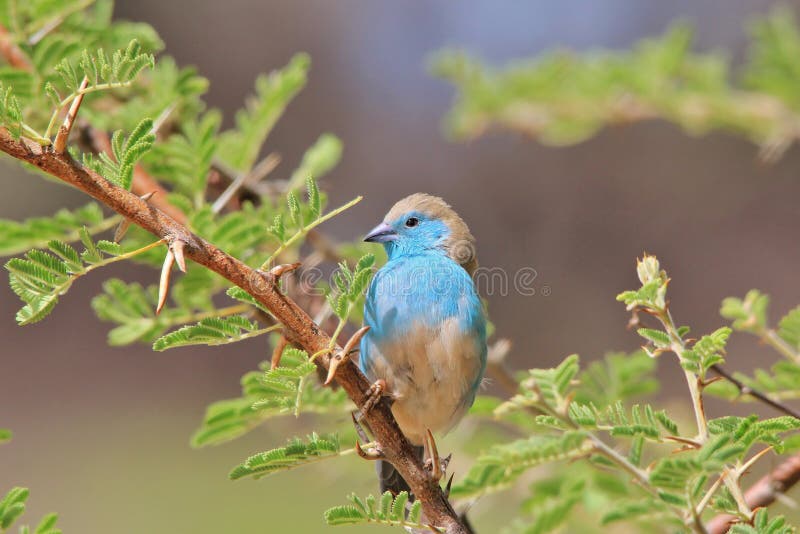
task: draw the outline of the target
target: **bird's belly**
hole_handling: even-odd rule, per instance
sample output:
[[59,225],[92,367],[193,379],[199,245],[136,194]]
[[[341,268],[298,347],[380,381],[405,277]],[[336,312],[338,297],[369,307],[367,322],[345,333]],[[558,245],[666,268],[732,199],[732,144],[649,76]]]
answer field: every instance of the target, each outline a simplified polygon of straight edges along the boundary
[[377,353],[367,365],[368,374],[374,379],[383,378],[394,400],[392,411],[404,434],[415,444],[421,444],[426,430],[434,432],[447,432],[458,422],[472,403],[481,370],[481,347],[475,336],[461,330],[455,319],[449,319],[435,329],[422,326],[413,329],[400,339],[376,344]]

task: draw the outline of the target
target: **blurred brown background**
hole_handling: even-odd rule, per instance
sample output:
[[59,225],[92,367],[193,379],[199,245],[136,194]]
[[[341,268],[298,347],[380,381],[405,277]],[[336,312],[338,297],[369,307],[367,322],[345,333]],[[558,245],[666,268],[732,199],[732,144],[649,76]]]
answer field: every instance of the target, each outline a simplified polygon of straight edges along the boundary
[[[167,1],[118,1],[117,17],[153,23],[180,64],[194,64],[212,82],[208,102],[231,115],[247,95],[257,74],[285,64],[293,52],[305,50],[313,57],[312,79],[268,140],[268,149],[283,154],[282,174],[288,174],[304,150],[325,130],[340,135],[346,147],[343,162],[324,182],[334,204],[362,193],[366,201],[326,226],[340,240],[355,239],[374,225],[397,198],[421,190],[444,196],[465,217],[478,239],[481,264],[513,271],[529,265],[538,271],[536,296],[489,296],[490,310],[499,335],[513,339],[512,365],[520,368],[552,364],[573,351],[594,359],[610,349],[634,350],[640,341],[624,328],[628,317],[614,295],[635,285],[634,259],[645,250],[658,255],[674,280],[670,288],[675,317],[701,334],[723,324],[717,310],[721,299],[757,287],[773,296],[773,318],[800,302],[797,236],[800,152],[794,147],[775,165],[760,164],[754,145],[723,134],[691,139],[668,124],[652,123],[605,131],[592,141],[570,148],[547,148],[509,134],[497,134],[466,145],[446,141],[439,125],[452,97],[452,89],[425,73],[426,56],[444,46],[458,46],[495,63],[561,46],[578,49],[627,47],[643,36],[660,33],[678,17],[697,27],[697,50],[719,49],[740,61],[746,41],[745,20],[775,4],[767,0],[683,1],[630,0],[497,2],[281,1]],[[114,350],[105,344],[107,325],[96,320],[88,304],[105,276],[153,281],[155,275],[119,267],[81,280],[45,322],[21,329],[13,321],[19,303],[5,283],[0,284],[0,426],[13,429],[16,438],[0,451],[0,489],[18,483],[32,488],[29,522],[45,511],[60,511],[65,531],[75,533],[266,532],[267,518],[278,518],[291,532],[323,532],[322,509],[343,502],[348,491],[374,492],[372,468],[349,458],[338,469],[314,468],[257,482],[229,483],[226,471],[246,456],[282,442],[292,421],[277,422],[227,446],[193,452],[187,442],[208,402],[239,394],[238,378],[266,356],[262,340],[222,349],[182,349],[156,354],[145,346]],[[0,168],[0,218],[24,218],[87,202],[83,196],[21,172],[16,164],[3,161]],[[744,370],[774,361],[768,350],[740,336],[731,344],[730,366]],[[659,369],[680,394],[684,385],[672,360],[664,359]],[[473,513],[479,525],[504,524],[479,502]]]

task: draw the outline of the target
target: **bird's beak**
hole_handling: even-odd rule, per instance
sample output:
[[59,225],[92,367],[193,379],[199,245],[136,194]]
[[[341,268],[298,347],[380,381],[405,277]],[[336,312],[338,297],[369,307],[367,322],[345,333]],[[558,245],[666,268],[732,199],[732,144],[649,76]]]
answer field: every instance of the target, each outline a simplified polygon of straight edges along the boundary
[[365,236],[364,241],[367,242],[386,243],[397,239],[397,234],[389,224],[383,222],[374,228]]

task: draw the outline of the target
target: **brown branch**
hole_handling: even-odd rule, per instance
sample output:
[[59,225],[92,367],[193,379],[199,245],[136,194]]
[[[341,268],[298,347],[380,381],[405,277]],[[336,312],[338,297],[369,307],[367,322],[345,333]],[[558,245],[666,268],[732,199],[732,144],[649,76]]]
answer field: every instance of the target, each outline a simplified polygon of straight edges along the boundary
[[[751,510],[768,506],[800,481],[800,453],[788,457],[768,474],[763,477],[745,492],[745,501]],[[741,395],[748,395],[769,406],[787,415],[800,419],[800,413],[785,405],[772,399],[767,395],[744,384],[718,365],[710,367],[717,374],[737,387]],[[709,534],[725,534],[738,518],[728,514],[721,514],[716,516],[708,523],[707,528]]]
[[739,391],[741,395],[746,395],[750,396],[780,412],[793,417],[800,419],[800,413],[789,407],[769,397],[768,395],[761,392],[748,386],[736,378],[718,365],[713,365],[710,369],[723,378],[735,386]]
[[[800,481],[800,454],[794,454],[786,459],[768,474],[763,477],[745,492],[745,500],[749,508],[753,510],[768,506],[774,502],[783,494]],[[711,534],[725,534],[738,518],[727,514],[720,514],[713,518],[707,525],[707,531]]]
[[32,68],[30,61],[25,54],[14,41],[10,33],[4,26],[0,25],[0,53],[12,67],[31,72]]
[[[179,240],[183,242],[185,256],[217,273],[249,293],[284,325],[284,334],[289,341],[300,346],[311,355],[328,349],[332,341],[295,302],[281,293],[275,284],[274,276],[254,270],[195,235],[172,217],[154,205],[155,196],[149,204],[134,194],[116,186],[99,175],[76,162],[67,154],[57,154],[27,139],[15,140],[6,128],[0,128],[0,150],[19,160],[32,164],[48,174],[74,186],[156,236],[169,242]],[[426,519],[449,534],[465,534],[469,532],[447,500],[437,482],[431,480],[409,442],[404,436],[393,417],[387,400],[383,399],[363,416],[389,462],[399,471],[423,506]],[[341,364],[336,374],[336,380],[359,408],[368,399],[370,384],[352,361],[348,360]],[[323,353],[314,362],[324,370],[329,367],[330,356]],[[342,349],[335,347],[334,353]]]

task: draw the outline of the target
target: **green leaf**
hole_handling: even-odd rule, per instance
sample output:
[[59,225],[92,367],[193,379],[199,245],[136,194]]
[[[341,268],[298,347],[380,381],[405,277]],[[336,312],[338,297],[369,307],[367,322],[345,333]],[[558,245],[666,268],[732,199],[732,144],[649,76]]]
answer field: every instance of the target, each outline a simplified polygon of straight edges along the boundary
[[754,516],[752,525],[744,523],[737,523],[731,526],[729,530],[730,534],[791,534],[797,531],[795,528],[787,523],[784,517],[780,516],[770,519],[767,508],[763,507],[757,509]]
[[536,436],[494,446],[479,457],[462,480],[452,487],[451,496],[459,498],[495,491],[505,488],[520,476],[526,470],[544,463],[567,460],[584,456],[590,452],[592,447],[585,432],[580,430],[572,430],[557,436]]
[[368,285],[373,273],[372,268],[376,259],[373,254],[367,254],[362,256],[356,264],[352,272],[345,262],[340,262],[338,270],[334,272],[332,279],[335,290],[328,293],[327,298],[336,316],[342,321],[346,321],[353,310],[362,306],[364,292]]
[[230,167],[240,173],[247,173],[254,165],[265,140],[291,100],[305,85],[310,64],[310,58],[304,54],[296,54],[287,66],[266,76],[258,77],[255,84],[255,94],[247,100],[245,109],[238,111],[235,118],[236,128],[223,133],[220,139],[219,156]]
[[0,429],[0,444],[4,443],[10,440],[11,440],[13,434],[12,433],[9,429],[1,428]]
[[221,121],[221,115],[215,111],[210,111],[198,119],[184,122],[182,132],[169,136],[165,141],[157,143],[149,153],[144,156],[143,162],[151,173],[158,176],[160,180],[175,185],[174,190],[193,199],[204,198],[210,169],[218,147],[218,138],[217,134]]
[[797,351],[800,351],[800,305],[792,310],[779,321],[778,335]]
[[291,439],[286,446],[274,449],[251,456],[232,470],[229,475],[230,479],[235,480],[247,477],[259,478],[273,474],[280,471],[288,470],[329,458],[338,456],[341,451],[338,436],[334,434],[322,436],[313,433],[304,441],[298,438]]
[[318,387],[308,383],[316,368],[304,352],[293,348],[286,348],[282,356],[280,368],[272,369],[269,361],[260,363],[260,370],[245,374],[241,380],[243,397],[215,402],[208,407],[202,424],[192,437],[192,445],[196,447],[220,444],[245,434],[270,418],[283,415],[302,413],[344,413],[352,405],[344,390]]
[[602,361],[592,361],[578,377],[579,384],[576,389],[575,400],[584,404],[593,403],[598,406],[609,405],[619,400],[624,401],[641,397],[658,391],[659,383],[653,375],[656,367],[656,360],[647,355],[644,351],[639,350],[630,354],[622,353],[608,353]]
[[6,86],[0,82],[0,124],[8,129],[14,139],[19,139],[22,133],[22,111],[20,103],[14,93],[13,87]]
[[26,253],[24,258],[13,258],[4,265],[9,272],[10,286],[26,305],[17,313],[17,322],[21,325],[31,324],[44,318],[55,306],[60,296],[66,293],[76,279],[86,273],[89,269],[109,263],[119,251],[116,247],[102,246],[112,257],[106,257],[92,240],[87,229],[83,227],[78,233],[86,248],[80,256],[74,248],[67,244],[59,241],[51,241],[48,245],[48,251],[32,250]]
[[637,330],[638,334],[654,344],[656,347],[663,348],[669,347],[671,341],[669,335],[665,332],[653,329],[645,328],[640,328]]
[[406,517],[406,505],[409,499],[408,492],[401,492],[395,497],[388,491],[381,496],[381,507],[375,507],[375,497],[370,495],[364,501],[354,494],[350,495],[349,499],[353,504],[330,508],[323,514],[327,524],[332,526],[354,524],[380,524],[392,526],[398,526],[434,532],[444,532],[436,527],[419,523],[421,508],[421,504],[418,500],[412,504]]
[[159,338],[153,343],[153,350],[160,351],[178,347],[194,345],[221,345],[245,340],[274,330],[273,328],[258,329],[258,324],[249,320],[245,317],[236,315],[227,317],[215,317],[203,319],[196,324],[183,327]]
[[550,369],[533,369],[528,371],[527,378],[523,379],[520,385],[520,393],[498,407],[495,411],[496,416],[501,417],[511,411],[540,406],[546,406],[558,412],[564,412],[569,407],[569,393],[574,386],[573,381],[579,371],[579,356],[574,354],[569,356],[557,367]]
[[732,328],[738,331],[745,331],[758,334],[767,329],[767,310],[769,303],[769,297],[754,289],[749,291],[744,299],[740,299],[732,297],[725,298],[722,303],[720,313],[724,318],[733,321]]
[[13,487],[0,501],[0,529],[6,530],[24,513],[26,500],[29,496],[29,491],[27,488]]
[[107,154],[102,153],[96,158],[89,154],[85,154],[83,158],[84,165],[90,168],[111,182],[127,190],[131,187],[134,166],[152,147],[155,141],[155,135],[153,131],[153,122],[150,118],[141,120],[128,137],[124,138],[121,130],[117,130],[112,137],[112,143],[113,161]]
[[335,136],[326,132],[305,152],[299,167],[292,174],[289,183],[289,190],[296,189],[301,184],[310,179],[318,180],[339,163],[342,153],[342,142]]
[[707,372],[713,366],[724,362],[725,347],[732,330],[727,327],[721,327],[712,333],[704,336],[693,345],[691,349],[683,352],[683,357],[681,364],[684,368],[700,376],[701,379],[705,378]]

